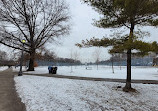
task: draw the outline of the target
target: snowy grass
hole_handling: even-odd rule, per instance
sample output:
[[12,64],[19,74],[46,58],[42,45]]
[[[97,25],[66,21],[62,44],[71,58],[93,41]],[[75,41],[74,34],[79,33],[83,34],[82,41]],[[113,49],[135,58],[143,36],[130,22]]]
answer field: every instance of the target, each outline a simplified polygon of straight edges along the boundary
[[[71,67],[65,66],[58,66],[57,74],[60,75],[74,76],[85,77],[103,78],[111,78],[126,79],[126,66],[122,67],[121,69],[121,71],[119,66],[114,66],[114,72],[116,73],[112,73],[112,71],[111,66],[99,66],[99,67],[98,71],[96,66],[88,66],[89,70],[87,70],[85,66],[76,66],[78,67],[73,66],[72,71],[71,73]],[[158,68],[154,67],[147,67],[133,66],[132,69],[132,79],[150,80],[158,80]],[[46,66],[35,67],[35,71],[27,72],[24,73],[37,74],[48,74],[48,67]],[[15,69],[18,70],[20,69]],[[24,69],[25,71],[25,68]]]
[[158,111],[158,85],[138,84],[132,84],[133,88],[137,89],[138,93],[127,93],[123,92],[121,88],[118,89],[117,86],[122,86],[122,87],[126,84],[121,83],[107,82],[103,82],[79,80],[62,79],[56,78],[43,77],[29,76],[24,76],[20,77],[15,77],[14,79],[16,83],[16,87],[17,91],[22,99],[22,100],[26,105],[27,111],[82,111]]
[[5,66],[1,66],[0,69],[0,71],[3,71],[7,69],[9,67]]

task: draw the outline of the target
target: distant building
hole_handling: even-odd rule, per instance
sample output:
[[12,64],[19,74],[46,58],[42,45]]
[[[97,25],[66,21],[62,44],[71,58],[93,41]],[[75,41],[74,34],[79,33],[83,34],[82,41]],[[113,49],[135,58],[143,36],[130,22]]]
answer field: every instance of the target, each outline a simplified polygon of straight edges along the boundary
[[[158,56],[155,58],[156,55],[152,53],[147,56],[141,57],[135,57],[137,56],[132,57],[131,64],[133,66],[150,66],[157,65],[158,67]],[[126,66],[127,65],[127,61],[126,56],[124,57],[119,59],[119,57],[117,60],[117,57],[113,59],[113,64],[116,66]],[[105,61],[102,61],[98,64],[107,65],[111,65],[112,63],[111,59]]]

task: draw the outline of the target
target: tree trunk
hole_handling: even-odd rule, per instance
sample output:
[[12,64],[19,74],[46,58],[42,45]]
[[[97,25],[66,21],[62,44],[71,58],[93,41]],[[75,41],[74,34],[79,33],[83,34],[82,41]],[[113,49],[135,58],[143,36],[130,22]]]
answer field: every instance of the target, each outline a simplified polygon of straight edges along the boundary
[[131,50],[130,48],[127,52],[127,75],[126,82],[125,89],[130,90],[131,88]]
[[134,90],[131,86],[131,45],[133,41],[133,35],[134,27],[134,23],[131,23],[130,33],[129,38],[129,44],[130,46],[127,51],[127,73],[126,84],[124,88],[122,89],[127,92],[131,91],[135,91]]
[[28,71],[34,71],[34,66],[35,54],[35,50],[31,52],[30,55],[29,66]]
[[122,67],[121,60],[121,56],[119,52],[119,61],[120,69],[121,71],[121,65]]
[[111,59],[112,65],[112,73],[114,73],[114,69],[113,64],[114,60],[113,62],[113,53],[112,56],[112,61]]

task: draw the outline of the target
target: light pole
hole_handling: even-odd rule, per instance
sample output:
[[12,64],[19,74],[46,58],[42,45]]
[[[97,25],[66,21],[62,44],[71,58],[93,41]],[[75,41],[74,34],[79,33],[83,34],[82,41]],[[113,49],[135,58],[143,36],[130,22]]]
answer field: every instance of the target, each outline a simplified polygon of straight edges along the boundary
[[26,40],[23,39],[22,41],[23,45],[22,43],[22,49],[20,62],[20,70],[18,74],[18,76],[22,76],[22,69],[23,61],[23,57],[24,45],[26,41]]

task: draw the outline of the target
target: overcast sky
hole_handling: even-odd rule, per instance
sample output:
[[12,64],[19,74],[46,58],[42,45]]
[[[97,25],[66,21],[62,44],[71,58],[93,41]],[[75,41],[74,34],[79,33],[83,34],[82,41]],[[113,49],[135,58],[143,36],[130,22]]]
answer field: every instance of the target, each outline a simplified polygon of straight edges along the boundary
[[[89,6],[80,2],[83,0],[66,0],[70,7],[71,23],[72,25],[70,35],[69,35],[65,37],[61,37],[61,39],[57,40],[61,43],[60,45],[54,44],[49,45],[47,48],[55,52],[59,57],[70,58],[72,52],[72,54],[76,52],[79,53],[79,59],[83,62],[90,62],[90,61],[94,62],[95,60],[93,55],[94,55],[95,50],[99,50],[97,48],[88,48],[80,49],[75,46],[76,43],[81,43],[82,40],[89,39],[93,37],[96,37],[101,38],[104,36],[112,34],[114,29],[104,29],[98,28],[92,25],[93,21],[93,19],[99,19],[99,17],[100,15],[96,12]],[[154,41],[154,40],[158,41],[158,28],[146,27],[145,28],[141,27],[141,29],[149,31],[151,33],[151,37],[145,38],[143,39],[146,41]],[[104,48],[100,48],[101,54],[101,60],[105,60],[109,58],[111,56],[108,54],[108,50]]]
[[97,49],[99,48],[85,48],[81,49],[75,46],[76,43],[81,43],[82,40],[89,39],[93,37],[96,37],[101,38],[104,36],[109,34],[110,33],[110,29],[101,29],[96,27],[92,25],[93,21],[93,19],[97,19],[99,18],[99,14],[96,12],[90,7],[85,4],[81,3],[80,0],[67,0],[67,4],[68,3],[70,7],[71,21],[72,25],[70,35],[66,36],[59,40],[63,44],[61,45],[52,45],[52,47],[48,49],[54,50],[56,54],[60,57],[65,57],[70,58],[71,56],[71,52],[74,53],[77,51],[79,55],[79,59],[85,62],[95,61],[95,57],[93,56],[96,49],[101,51],[101,56],[102,60],[109,58],[109,54],[107,53],[108,51],[103,48]]
[[[93,21],[93,19],[99,19],[99,17],[100,15],[96,12],[89,6],[88,6],[85,4],[81,3],[81,1],[79,0],[67,0],[67,2],[70,6],[70,12],[72,16],[71,23],[72,21],[72,29],[70,33],[71,34],[66,37],[63,37],[63,38],[59,40],[62,44],[63,45],[51,45],[53,46],[48,49],[54,50],[56,54],[60,57],[65,57],[70,58],[71,52],[73,53],[77,51],[79,54],[79,58],[84,62],[96,61],[95,60],[93,55],[95,51],[96,50],[97,50],[96,48],[92,48],[80,49],[75,46],[76,43],[81,43],[82,40],[89,39],[93,37],[96,37],[101,38],[104,36],[112,34],[113,31],[114,29],[104,29],[98,28],[92,25]],[[158,29],[156,28],[148,27],[142,28],[141,26],[141,29],[149,31],[151,33],[151,37],[145,38],[143,39],[146,41],[150,41],[157,40],[158,42]],[[111,56],[108,54],[108,50],[104,48],[100,48],[99,50],[101,51],[101,60],[105,60],[109,58]]]

